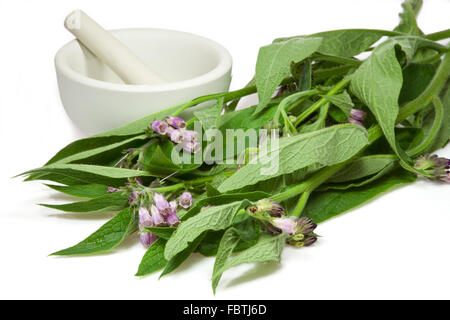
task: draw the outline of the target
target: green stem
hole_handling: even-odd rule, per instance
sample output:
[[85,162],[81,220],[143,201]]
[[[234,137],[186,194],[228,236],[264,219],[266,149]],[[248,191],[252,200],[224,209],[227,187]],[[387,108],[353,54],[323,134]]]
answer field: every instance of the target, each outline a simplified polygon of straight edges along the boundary
[[216,100],[223,97],[224,99],[224,103],[252,94],[256,92],[256,86],[250,86],[239,90],[228,92],[223,92],[215,94],[207,95],[199,97],[190,101],[186,103],[180,104],[180,108],[172,115],[176,116],[179,115],[181,112],[188,108],[204,102],[212,100]]
[[427,39],[435,41],[442,40],[448,38],[450,38],[450,29],[446,29],[446,30],[441,31],[429,34],[425,36]]
[[306,191],[302,193],[302,194],[299,198],[299,200],[295,209],[294,210],[292,215],[296,217],[299,217],[305,207],[311,193]]
[[[304,120],[323,105],[329,101],[324,97],[323,97],[317,101],[301,114],[300,114],[296,120],[295,125],[296,127]],[[350,81],[350,78],[344,78],[333,87],[326,95],[327,96],[335,95],[337,93],[342,89],[347,86]]]

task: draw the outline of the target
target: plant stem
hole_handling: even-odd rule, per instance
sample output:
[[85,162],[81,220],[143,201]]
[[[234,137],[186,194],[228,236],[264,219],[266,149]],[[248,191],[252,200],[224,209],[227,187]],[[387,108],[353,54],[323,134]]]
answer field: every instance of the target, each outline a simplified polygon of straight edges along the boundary
[[427,39],[435,41],[442,40],[448,38],[450,38],[450,29],[446,29],[446,30],[441,31],[429,34],[425,36]]
[[306,205],[308,199],[310,195],[310,192],[304,191],[300,197],[296,207],[294,210],[292,215],[296,217],[299,217],[301,214],[303,210]]
[[[301,122],[318,109],[323,105],[329,101],[324,97],[323,97],[317,101],[301,114],[298,117],[295,123],[295,126],[298,126]],[[335,95],[337,93],[342,89],[347,86],[350,81],[350,78],[344,78],[333,87],[326,95],[327,96]]]

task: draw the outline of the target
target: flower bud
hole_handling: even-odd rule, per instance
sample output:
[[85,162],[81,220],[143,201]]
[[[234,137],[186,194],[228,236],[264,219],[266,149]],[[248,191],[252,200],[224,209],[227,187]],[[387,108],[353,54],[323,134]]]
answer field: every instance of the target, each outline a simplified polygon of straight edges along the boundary
[[153,194],[153,199],[155,203],[156,207],[161,214],[165,216],[170,213],[170,207],[169,203],[164,197],[164,196],[159,193],[155,192]]
[[149,212],[147,208],[143,207],[140,207],[139,210],[139,227],[150,227],[154,225],[153,219]]
[[182,129],[186,127],[186,122],[181,118],[173,116],[170,116],[166,118],[167,123],[171,126],[176,129]]
[[306,217],[302,217],[302,218],[297,219],[298,228],[298,232],[300,232],[304,234],[309,234],[314,231],[317,226],[317,224],[313,223],[311,219]]
[[159,134],[165,134],[168,127],[167,123],[163,121],[153,121],[151,126],[153,131]]
[[427,154],[423,155],[416,159],[414,166],[416,169],[421,170],[430,175],[432,179],[439,180],[445,182],[449,182],[450,178],[449,179],[450,171],[450,159],[445,158],[443,157],[439,157],[435,154],[431,155]]
[[198,142],[188,141],[184,141],[182,144],[183,150],[189,153],[196,153],[201,150],[201,146]]
[[350,112],[350,117],[355,120],[360,121],[361,121],[365,120],[366,116],[367,116],[365,112],[361,110],[357,109],[351,109]]
[[318,238],[315,236],[307,236],[303,244],[305,246],[309,246],[313,244],[317,241]]
[[173,129],[175,130],[171,131],[170,138],[172,142],[177,143],[177,144],[182,142],[183,140],[183,130],[179,129]]
[[152,205],[151,208],[151,213],[154,225],[157,226],[165,225],[165,221],[163,216],[157,208],[156,206]]
[[107,190],[108,193],[112,193],[120,191],[120,189],[112,187],[109,186]]
[[169,226],[174,226],[178,225],[180,221],[176,213],[175,212],[171,212],[166,218],[166,221]]
[[260,212],[267,212],[273,217],[280,217],[284,214],[284,210],[283,207],[276,202],[272,200],[268,199],[261,199],[256,203],[257,209]]
[[183,142],[193,141],[191,142],[193,142],[197,140],[198,135],[197,131],[191,130],[185,130],[182,132],[183,136]]
[[148,232],[144,232],[140,234],[139,233],[140,241],[146,248],[147,248],[151,246],[158,238],[155,234]]
[[190,207],[192,204],[192,196],[189,192],[185,192],[180,196],[179,201],[180,206],[181,206],[186,209]]
[[288,218],[274,218],[272,222],[274,226],[291,235],[295,234],[297,231],[297,223],[294,219]]
[[363,123],[361,121],[351,118],[349,118],[348,123],[353,124],[359,125],[363,127],[365,127]]

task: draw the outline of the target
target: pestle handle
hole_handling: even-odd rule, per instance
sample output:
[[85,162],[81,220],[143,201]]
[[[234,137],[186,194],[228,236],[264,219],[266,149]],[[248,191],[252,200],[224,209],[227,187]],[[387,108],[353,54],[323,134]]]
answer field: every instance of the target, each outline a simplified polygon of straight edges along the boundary
[[107,65],[127,84],[136,84],[140,85],[145,84],[160,84],[168,82],[158,74],[150,69],[146,64],[121,42],[93,20],[81,10],[76,10],[67,16],[64,24],[67,29],[85,46],[103,62]]

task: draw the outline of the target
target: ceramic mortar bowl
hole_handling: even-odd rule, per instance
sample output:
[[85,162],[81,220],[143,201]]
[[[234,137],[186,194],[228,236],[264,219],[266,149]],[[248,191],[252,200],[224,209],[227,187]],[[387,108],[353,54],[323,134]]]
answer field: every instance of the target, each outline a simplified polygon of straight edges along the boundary
[[220,92],[228,90],[231,79],[232,60],[228,51],[216,42],[196,35],[177,31],[158,29],[119,29],[111,32],[155,71],[167,79],[169,83],[158,85],[127,85],[105,65],[98,60],[91,52],[74,39],[59,50],[55,58],[55,63],[60,97],[67,113],[76,125],[85,133],[92,134],[115,128],[144,116],[203,95]]

